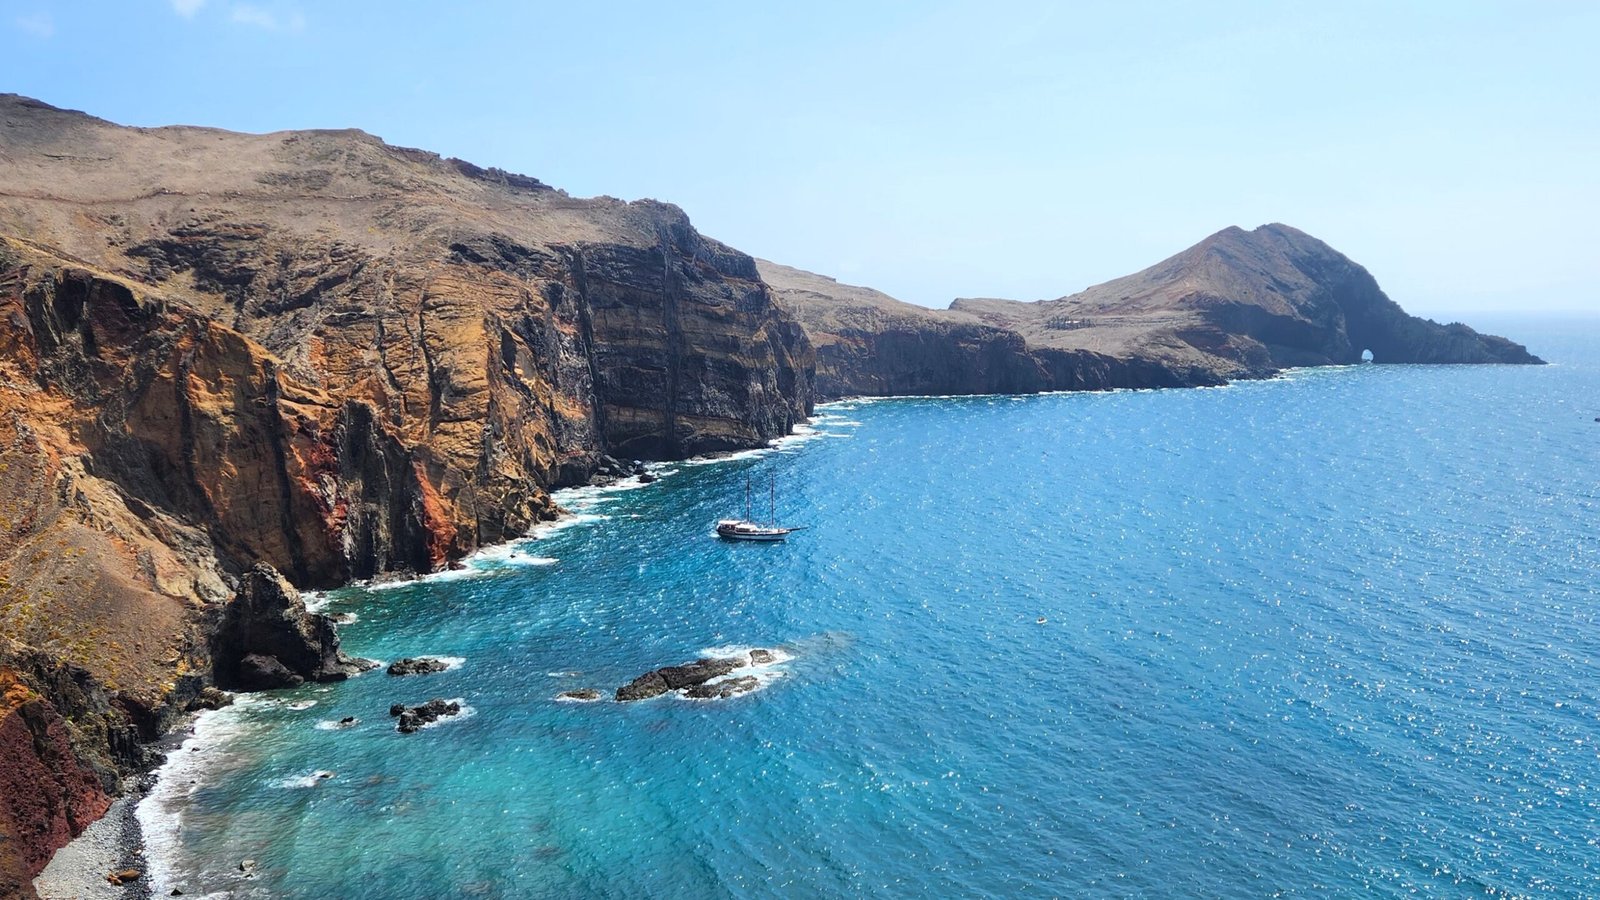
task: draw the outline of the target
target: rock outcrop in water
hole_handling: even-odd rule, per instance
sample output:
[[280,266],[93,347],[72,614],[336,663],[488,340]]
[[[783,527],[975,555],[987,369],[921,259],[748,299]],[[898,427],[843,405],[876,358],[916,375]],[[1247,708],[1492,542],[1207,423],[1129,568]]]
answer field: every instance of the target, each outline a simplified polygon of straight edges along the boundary
[[348,657],[340,649],[336,628],[328,617],[308,612],[297,591],[274,568],[258,564],[243,576],[237,593],[224,607],[212,637],[213,674],[217,684],[226,689],[257,690],[294,687],[308,681],[322,682],[339,681],[377,664]]
[[454,717],[461,714],[463,708],[459,702],[438,698],[434,698],[416,706],[407,707],[402,704],[395,704],[390,711],[390,715],[397,718],[396,731],[405,734],[415,733],[424,726],[446,718]]
[[432,674],[445,671],[449,668],[449,663],[435,658],[422,657],[424,658],[404,658],[391,663],[387,668],[387,674],[391,676],[402,676],[426,674]]
[[675,691],[682,691],[685,696],[698,699],[714,699],[725,698],[755,689],[760,683],[752,676],[730,679],[723,678],[738,669],[751,665],[765,665],[774,662],[776,658],[770,650],[755,649],[746,656],[703,658],[687,664],[664,667],[644,674],[616,690],[615,699],[620,702],[630,702],[651,698]]
[[1057,300],[1029,303],[1000,300],[956,300],[948,310],[931,310],[900,302],[880,293],[761,260],[760,270],[780,300],[806,327],[817,351],[816,385],[820,396],[920,394],[1022,393],[1038,391],[1212,385],[1235,379],[1265,377],[1287,367],[1357,363],[1368,350],[1376,363],[1540,363],[1522,345],[1457,324],[1443,325],[1409,315],[1384,294],[1367,271],[1321,241],[1276,223],[1249,232],[1232,227],[1149,269]]

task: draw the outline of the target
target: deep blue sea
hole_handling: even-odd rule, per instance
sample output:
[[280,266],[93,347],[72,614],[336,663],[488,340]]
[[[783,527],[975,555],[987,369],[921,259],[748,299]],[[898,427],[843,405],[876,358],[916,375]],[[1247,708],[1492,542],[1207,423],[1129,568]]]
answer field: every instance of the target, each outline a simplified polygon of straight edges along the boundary
[[[648,488],[565,494],[577,517],[448,578],[326,596],[326,610],[359,617],[342,630],[348,651],[384,661],[427,653],[461,660],[445,674],[394,679],[378,670],[345,683],[261,696],[205,719],[141,812],[165,893],[306,898],[857,896],[1600,896],[1600,323],[1495,323],[1556,364],[1548,367],[1342,367],[1214,389],[836,403],[819,409],[815,434],[768,452],[707,464],[673,464]],[[565,688],[613,689],[646,670],[741,646],[784,649],[756,693],[723,701],[555,702]],[[779,520],[808,527],[782,545],[727,544],[711,536],[715,519],[742,512],[745,481],[776,482]],[[471,715],[406,736],[394,731],[390,703],[461,697]]]

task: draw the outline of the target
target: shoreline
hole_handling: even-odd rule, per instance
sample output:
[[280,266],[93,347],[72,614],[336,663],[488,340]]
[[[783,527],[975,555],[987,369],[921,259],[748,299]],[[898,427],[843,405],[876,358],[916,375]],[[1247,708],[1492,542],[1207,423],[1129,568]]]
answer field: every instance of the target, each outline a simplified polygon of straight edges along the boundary
[[[154,809],[152,804],[171,799],[179,774],[204,777],[203,767],[180,774],[175,767],[199,764],[221,740],[202,726],[221,710],[208,710],[186,715],[155,742],[165,759],[149,772],[129,779],[107,813],[58,850],[32,884],[43,900],[146,900],[173,889],[171,864],[159,851],[181,831],[181,822],[174,822],[168,835],[152,832],[156,816],[182,816],[169,809]],[[305,591],[302,596],[323,608],[332,593],[353,588],[381,590],[486,574],[496,567],[476,568],[474,562],[504,562],[512,552],[537,541],[546,534],[604,518],[591,509],[609,495],[646,488],[677,472],[680,465],[703,465],[758,457],[818,438],[818,429],[809,422],[797,425],[794,431],[759,447],[648,464],[657,481],[643,484],[631,479],[603,486],[581,485],[550,491],[552,497],[565,493],[573,502],[556,519],[539,523],[526,535],[479,548],[459,561],[461,567],[412,577],[364,583],[356,582],[326,591]],[[138,868],[142,876],[121,886],[108,883],[106,874],[128,868]],[[241,693],[234,705],[248,705],[251,693]],[[556,564],[540,557],[534,565]]]
[[[90,824],[83,833],[56,851],[33,885],[43,899],[100,898],[107,900],[148,899],[158,887],[169,890],[170,870],[149,843],[165,843],[171,836],[148,833],[141,808],[151,817],[168,813],[145,806],[160,801],[164,788],[173,788],[174,766],[203,762],[188,752],[209,750],[219,741],[199,726],[218,711],[203,711],[186,715],[155,742],[166,758],[150,772],[130,778],[106,815]],[[825,437],[849,437],[847,433],[827,431],[821,417],[870,403],[915,400],[953,400],[1008,397],[1023,398],[1089,393],[1102,394],[1166,390],[1170,388],[1116,388],[1099,391],[1055,391],[1020,394],[859,396],[835,398],[816,403],[811,416],[790,433],[753,448],[696,455],[679,460],[649,462],[648,467],[658,481],[641,484],[632,478],[605,485],[577,485],[550,491],[552,498],[568,499],[572,507],[558,503],[562,513],[555,519],[537,524],[526,535],[482,547],[458,561],[459,567],[420,575],[352,583],[330,590],[301,592],[316,611],[326,606],[330,594],[350,589],[383,590],[491,574],[502,566],[478,567],[475,562],[505,563],[508,557],[552,532],[605,518],[593,509],[609,495],[643,489],[679,471],[679,467],[709,465],[764,457]],[[122,886],[110,885],[105,875],[126,868],[140,868],[141,877]],[[1256,381],[1269,382],[1294,372],[1347,366],[1289,369]],[[560,562],[533,556],[525,564],[546,565]],[[203,768],[185,774],[202,776]],[[238,698],[248,704],[248,692]],[[1188,387],[1227,387],[1233,384]]]
[[[130,778],[108,812],[53,855],[48,865],[33,881],[35,888],[43,898],[147,898],[172,889],[170,844],[181,830],[177,777],[205,778],[210,772],[204,751],[226,743],[228,736],[202,727],[217,711],[186,715],[153,744],[166,758],[150,773]],[[302,593],[307,599],[349,589],[378,590],[491,574],[505,569],[508,552],[535,545],[545,534],[607,518],[595,508],[613,495],[650,487],[631,478],[611,484],[574,486],[551,491],[551,497],[570,500],[556,519],[536,524],[529,534],[479,548],[459,561],[462,568],[373,583],[353,582],[330,591]],[[852,421],[832,423],[825,420],[855,407],[880,402],[922,400],[1023,399],[1074,394],[1144,393],[1172,388],[1120,388],[1107,391],[1059,391],[1012,394],[928,396],[923,395],[848,397],[816,403],[812,417],[789,434],[758,447],[650,463],[650,471],[663,480],[683,467],[740,461],[793,450],[811,441],[829,437],[849,437]],[[1354,369],[1357,365],[1298,367],[1249,382],[1264,384],[1292,380],[1295,376]],[[107,883],[105,874],[125,868],[140,868],[142,877],[120,887]],[[513,565],[552,565],[557,563],[534,554]],[[175,819],[167,835],[150,823],[165,815]],[[1234,387],[1239,383],[1187,389]],[[248,706],[250,694],[242,693],[239,699]],[[179,804],[156,808],[165,799]],[[828,430],[834,424],[845,426],[846,431]],[[179,773],[178,766],[192,767]]]
[[[33,881],[33,888],[43,900],[149,900],[153,895],[150,868],[141,826],[136,813],[138,805],[145,799],[152,784],[151,775],[137,777],[113,803],[104,816],[91,823],[79,836],[57,850],[45,868]],[[107,878],[108,874],[134,868],[141,876],[120,885],[113,885]]]

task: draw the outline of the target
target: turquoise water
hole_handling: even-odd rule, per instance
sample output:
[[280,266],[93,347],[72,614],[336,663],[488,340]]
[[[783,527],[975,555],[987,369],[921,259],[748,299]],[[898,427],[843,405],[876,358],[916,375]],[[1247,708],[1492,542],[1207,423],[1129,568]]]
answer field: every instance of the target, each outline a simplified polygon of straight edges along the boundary
[[[376,672],[340,685],[277,694],[209,718],[145,812],[170,887],[289,897],[791,896],[918,895],[951,896],[1600,895],[1600,549],[1594,528],[1600,507],[1600,327],[1510,327],[1554,367],[1347,367],[1210,390],[844,403],[820,410],[819,436],[759,457],[685,466],[645,489],[568,496],[586,515],[456,579],[332,595],[328,609],[360,616],[343,630],[348,650],[381,660],[428,653],[465,660],[446,674],[398,679]],[[754,694],[725,701],[554,703],[558,691],[590,685],[608,692],[643,671],[738,646],[782,646],[790,655]],[[709,536],[713,520],[741,509],[745,476],[776,477],[781,520],[810,527],[783,545],[728,545]],[[463,697],[472,715],[407,736],[393,731],[390,702]],[[349,714],[363,720],[347,731],[316,727]],[[258,861],[253,880],[236,872],[245,857]]]

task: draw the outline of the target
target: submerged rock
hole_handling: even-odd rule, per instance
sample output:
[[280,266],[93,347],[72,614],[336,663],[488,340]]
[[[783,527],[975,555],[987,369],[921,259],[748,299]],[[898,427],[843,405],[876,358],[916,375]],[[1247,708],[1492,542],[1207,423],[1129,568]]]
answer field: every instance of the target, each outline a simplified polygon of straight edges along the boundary
[[404,658],[390,664],[387,669],[387,674],[391,676],[399,676],[436,673],[449,669],[449,664],[442,660],[435,658],[423,657],[421,658]]
[[685,696],[694,699],[723,699],[754,690],[759,686],[759,680],[754,676],[743,676],[719,681],[695,685],[685,690]]
[[598,700],[601,696],[600,692],[594,689],[585,688],[565,691],[559,694],[557,699],[588,702]]
[[[458,715],[461,711],[461,706],[458,702],[446,700],[442,698],[435,698],[413,707],[406,707],[396,704],[402,708],[398,715],[397,731],[401,733],[413,733],[425,725],[441,719]],[[390,715],[396,715],[392,706]]]

